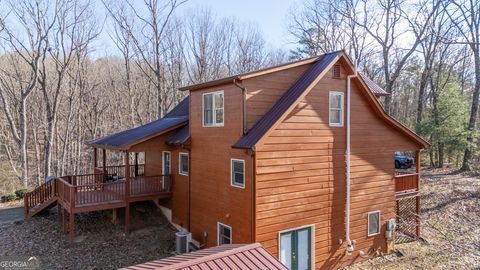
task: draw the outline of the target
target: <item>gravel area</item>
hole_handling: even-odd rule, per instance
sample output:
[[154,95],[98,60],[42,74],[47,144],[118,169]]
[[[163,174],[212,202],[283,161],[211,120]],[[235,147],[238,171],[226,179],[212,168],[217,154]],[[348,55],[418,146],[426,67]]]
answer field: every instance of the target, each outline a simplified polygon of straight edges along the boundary
[[175,246],[175,228],[170,225],[159,209],[155,207],[153,203],[148,202],[131,206],[131,234],[125,235],[123,229],[123,212],[119,208],[117,221],[114,225],[111,220],[111,211],[93,212],[75,215],[76,244],[71,248],[68,243],[68,236],[62,233],[55,207],[26,221],[18,221],[9,226],[0,227],[0,256],[35,256],[39,258],[44,269],[115,269],[136,264],[171,256]]

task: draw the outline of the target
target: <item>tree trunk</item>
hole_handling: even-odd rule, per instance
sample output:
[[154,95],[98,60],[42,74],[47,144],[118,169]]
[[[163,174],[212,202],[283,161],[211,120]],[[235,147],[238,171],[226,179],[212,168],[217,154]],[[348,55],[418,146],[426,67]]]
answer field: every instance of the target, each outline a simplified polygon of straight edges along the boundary
[[474,134],[477,120],[478,116],[479,105],[480,87],[480,57],[478,49],[478,45],[474,47],[477,48],[473,50],[475,67],[475,82],[472,100],[471,112],[470,117],[467,128],[468,130],[467,140],[468,144],[467,148],[465,149],[463,161],[462,165],[461,170],[468,171],[472,170],[471,163],[472,155],[474,148]]

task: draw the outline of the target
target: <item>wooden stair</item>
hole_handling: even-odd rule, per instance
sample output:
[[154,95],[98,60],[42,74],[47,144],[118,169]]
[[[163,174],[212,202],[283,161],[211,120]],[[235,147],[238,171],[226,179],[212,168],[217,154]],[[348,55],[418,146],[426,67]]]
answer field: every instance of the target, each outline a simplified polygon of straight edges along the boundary
[[43,210],[57,202],[57,198],[56,183],[57,179],[54,179],[45,183],[44,183],[25,195],[24,202],[25,218],[28,219],[32,217]]

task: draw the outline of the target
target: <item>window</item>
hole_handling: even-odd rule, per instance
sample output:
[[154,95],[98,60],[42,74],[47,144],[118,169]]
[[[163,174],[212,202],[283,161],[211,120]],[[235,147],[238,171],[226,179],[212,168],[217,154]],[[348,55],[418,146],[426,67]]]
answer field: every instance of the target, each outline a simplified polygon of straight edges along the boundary
[[235,159],[231,159],[231,185],[237,187],[244,188],[245,184],[245,164],[244,160]]
[[171,169],[170,171],[171,162],[170,157],[171,153],[168,151],[163,151],[163,157],[162,174],[165,175],[170,175]]
[[229,244],[233,243],[232,242],[232,231],[231,227],[221,223],[217,223],[217,233],[218,231],[217,239],[218,245]]
[[330,126],[336,126],[340,127],[343,126],[343,102],[343,96],[344,96],[343,92],[337,92],[331,91],[329,97],[329,122]]
[[207,93],[203,94],[203,127],[219,126],[223,126],[224,122],[224,95],[223,91],[217,91],[219,92]]
[[368,236],[371,236],[376,235],[380,233],[380,211],[376,211],[368,213]]
[[189,158],[188,153],[184,153],[182,152],[180,153],[179,154],[179,174],[182,175],[188,176],[189,170]]

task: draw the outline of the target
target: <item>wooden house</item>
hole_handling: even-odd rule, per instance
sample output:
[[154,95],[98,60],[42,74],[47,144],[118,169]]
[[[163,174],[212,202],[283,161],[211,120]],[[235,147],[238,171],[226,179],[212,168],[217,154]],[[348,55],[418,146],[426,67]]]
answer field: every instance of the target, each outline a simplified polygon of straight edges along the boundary
[[[57,180],[49,200],[58,200],[64,212],[75,213],[82,211],[124,207],[128,210],[130,202],[141,200],[156,200],[169,220],[180,229],[192,232],[195,245],[202,248],[226,244],[258,243],[291,269],[326,269],[335,268],[391,251],[395,235],[393,221],[398,221],[397,208],[402,199],[413,199],[417,214],[419,209],[419,150],[429,146],[427,142],[387,114],[381,106],[378,98],[386,93],[365,76],[359,74],[343,51],[338,51],[308,59],[182,88],[189,96],[163,118],[143,126],[91,141],[95,155],[95,173],[88,179],[95,184],[77,187],[74,178]],[[111,168],[105,164],[106,150],[125,152],[125,162],[122,173],[124,180],[105,183],[106,175],[112,175]],[[394,169],[394,155],[395,151],[411,151],[416,153],[416,171],[399,175]],[[48,200],[48,195],[40,199],[31,194],[26,200],[32,215],[40,210],[42,204],[28,202]],[[112,189],[111,183],[118,185],[116,192],[124,195],[118,197],[103,194]],[[140,151],[145,154],[145,163],[132,162]],[[97,153],[99,148],[104,150],[102,166],[98,166]],[[420,226],[415,218],[413,235],[419,236]],[[78,201],[87,195],[88,200]],[[99,196],[90,195],[94,190]]]

